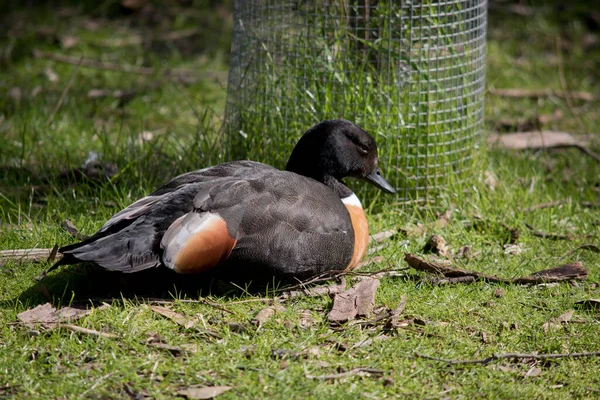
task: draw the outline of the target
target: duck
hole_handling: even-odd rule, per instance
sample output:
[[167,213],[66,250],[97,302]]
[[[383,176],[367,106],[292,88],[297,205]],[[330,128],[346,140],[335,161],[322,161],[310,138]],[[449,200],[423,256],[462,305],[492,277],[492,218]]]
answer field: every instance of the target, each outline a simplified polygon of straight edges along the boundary
[[179,274],[200,274],[219,271],[230,277],[301,279],[331,271],[346,271],[356,269],[366,251],[369,237],[367,220],[360,200],[344,182],[344,178],[356,178],[369,182],[384,192],[392,194],[396,191],[380,173],[377,144],[371,135],[354,123],[341,119],[321,121],[304,133],[294,147],[284,171],[256,161],[243,160],[233,161],[182,174],[112,216],[95,234],[80,242],[59,248],[62,257],[50,270],[67,264],[90,263],[109,271],[116,271],[129,274],[156,268],[168,268]]

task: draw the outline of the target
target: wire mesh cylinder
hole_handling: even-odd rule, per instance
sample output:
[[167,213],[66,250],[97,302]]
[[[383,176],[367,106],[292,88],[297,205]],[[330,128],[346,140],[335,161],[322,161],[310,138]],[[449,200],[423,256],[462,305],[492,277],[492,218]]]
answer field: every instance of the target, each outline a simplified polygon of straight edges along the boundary
[[423,1],[411,0],[236,0],[234,4],[234,33],[228,89],[227,116],[229,158],[253,158],[282,168],[299,136],[312,125],[324,119],[343,118],[353,121],[375,136],[380,149],[380,162],[388,179],[396,187],[401,198],[412,199],[444,187],[452,180],[463,180],[472,169],[474,155],[483,129],[483,104],[487,2],[482,0]]

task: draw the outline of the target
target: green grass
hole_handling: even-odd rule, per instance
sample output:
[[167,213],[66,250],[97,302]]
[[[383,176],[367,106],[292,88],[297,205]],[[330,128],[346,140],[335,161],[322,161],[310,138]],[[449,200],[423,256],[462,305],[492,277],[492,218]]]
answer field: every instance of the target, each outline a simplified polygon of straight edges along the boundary
[[[475,174],[468,184],[453,187],[431,204],[394,205],[394,200],[383,196],[368,204],[371,232],[429,222],[449,207],[455,211],[448,227],[430,230],[417,237],[395,237],[379,253],[385,260],[366,269],[404,268],[403,252],[420,253],[429,235],[441,234],[452,249],[471,244],[475,257],[455,260],[453,265],[505,277],[520,276],[568,262],[581,261],[591,274],[585,282],[534,287],[482,283],[434,286],[427,275],[408,270],[400,277],[382,279],[375,305],[395,308],[403,294],[409,298],[403,318],[419,318],[429,323],[395,331],[355,326],[332,330],[325,317],[333,302],[329,297],[301,298],[284,303],[286,309],[258,329],[248,323],[265,304],[259,301],[241,303],[237,300],[258,300],[266,295],[228,289],[202,293],[230,313],[203,304],[175,303],[176,312],[201,318],[221,339],[203,336],[204,323],[187,330],[158,315],[136,300],[118,293],[132,288],[118,278],[75,266],[52,273],[40,283],[34,279],[49,265],[8,263],[0,268],[0,397],[33,398],[130,398],[131,391],[157,398],[173,398],[178,388],[193,384],[234,386],[219,398],[373,398],[396,397],[425,398],[593,398],[598,396],[600,358],[554,360],[534,363],[504,360],[485,365],[452,366],[415,357],[413,352],[450,359],[482,358],[495,353],[519,352],[560,353],[599,350],[599,312],[578,307],[576,301],[600,297],[600,255],[583,250],[562,256],[583,243],[599,243],[599,208],[584,208],[581,201],[598,202],[598,164],[576,150],[518,153],[490,152],[480,171],[491,171],[499,184],[493,189],[483,182],[483,173]],[[224,80],[204,79],[192,84],[165,82],[153,89],[156,78],[80,67],[52,123],[46,123],[76,67],[30,56],[33,48],[136,66],[177,67],[227,74],[227,57],[202,34],[196,43],[177,46],[98,46],[106,40],[148,32],[148,22],[122,13],[108,1],[92,9],[76,6],[4,12],[12,27],[1,38],[0,88],[0,249],[46,247],[75,241],[59,225],[67,217],[86,234],[93,233],[114,213],[177,173],[215,163],[225,158],[218,131],[225,104]],[[583,49],[582,38],[590,33],[576,14],[564,19],[543,9],[534,19],[499,13],[490,14],[487,85],[499,88],[562,89],[558,61],[562,61],[567,89],[597,92],[599,47]],[[511,100],[488,96],[486,115],[491,130],[499,119],[529,118],[562,110],[564,116],[542,128],[588,134],[600,133],[597,102],[568,104],[559,98]],[[14,324],[18,313],[47,301],[42,291],[47,290],[57,306],[113,296],[116,301],[75,323],[80,326],[119,335],[119,339],[106,339],[60,330],[30,329]],[[102,161],[115,163],[122,171],[110,180],[74,183],[58,174],[83,164],[89,151],[99,152]],[[205,13],[155,4],[160,33],[198,26]],[[92,100],[86,97],[89,88],[143,90],[124,105],[111,98]],[[331,374],[359,367],[384,370],[383,377],[351,377],[328,381],[310,379],[305,376]],[[154,333],[171,346],[193,345],[196,351],[177,356],[145,344]],[[520,230],[521,255],[503,254],[510,235],[503,224]],[[546,232],[574,234],[574,241],[553,241],[532,236],[526,223]],[[576,309],[571,322],[546,334],[541,325],[571,309]],[[563,200],[564,204],[523,214],[520,209],[553,200]],[[55,38],[68,34],[80,39],[74,47],[66,49]],[[315,324],[302,329],[299,314],[307,309]],[[306,356],[277,358],[272,355],[279,348]],[[157,295],[178,297],[181,293],[168,286]],[[386,337],[361,348],[351,346],[381,335]],[[44,71],[48,67],[58,75],[59,81],[50,83]],[[556,36],[569,46],[557,57]],[[241,332],[230,329],[229,322],[243,323],[248,328]],[[99,30],[89,31],[86,19],[100,22]],[[535,376],[525,376],[532,366],[541,369]],[[141,140],[142,132],[153,132],[151,140]],[[42,27],[52,27],[55,33],[48,37]]]

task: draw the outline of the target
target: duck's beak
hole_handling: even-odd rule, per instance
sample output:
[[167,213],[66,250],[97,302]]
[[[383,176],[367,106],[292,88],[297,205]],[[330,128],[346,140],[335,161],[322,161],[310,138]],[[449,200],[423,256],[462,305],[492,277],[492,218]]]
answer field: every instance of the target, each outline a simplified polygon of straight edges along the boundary
[[383,191],[392,194],[396,193],[396,191],[383,177],[378,167],[369,174],[364,178]]

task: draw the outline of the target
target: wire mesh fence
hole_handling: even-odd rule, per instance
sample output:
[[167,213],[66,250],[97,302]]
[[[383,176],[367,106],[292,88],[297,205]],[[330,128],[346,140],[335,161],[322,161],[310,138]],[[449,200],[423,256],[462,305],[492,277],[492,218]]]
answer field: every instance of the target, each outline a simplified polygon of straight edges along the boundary
[[483,128],[483,104],[487,0],[422,1],[405,0],[238,0],[234,4],[234,33],[227,105],[228,146],[230,158],[252,158],[282,167],[299,136],[309,127],[321,120],[341,117],[355,122],[374,135],[380,148],[381,163],[387,178],[398,190],[399,198],[410,199],[434,192],[454,180],[464,179],[472,169],[474,156]]

